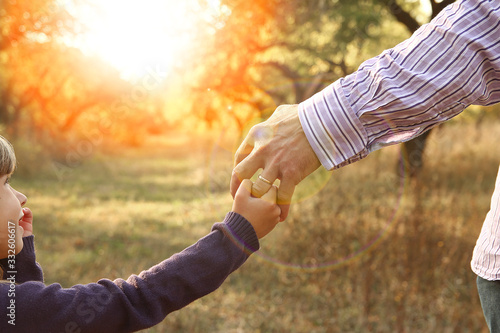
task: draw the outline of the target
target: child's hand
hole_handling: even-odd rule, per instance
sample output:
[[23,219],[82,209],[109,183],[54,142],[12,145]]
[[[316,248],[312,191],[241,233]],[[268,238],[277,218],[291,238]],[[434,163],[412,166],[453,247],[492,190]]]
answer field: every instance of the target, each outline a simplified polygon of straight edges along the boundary
[[259,239],[263,237],[273,230],[280,220],[281,210],[276,203],[277,189],[274,185],[260,198],[251,197],[252,180],[244,179],[235,195],[232,210],[246,218],[253,226]]
[[24,229],[23,237],[31,236],[33,233],[33,228],[32,224],[33,220],[33,216],[32,211],[28,208],[24,207],[23,210],[24,215],[22,219],[19,221],[19,225]]

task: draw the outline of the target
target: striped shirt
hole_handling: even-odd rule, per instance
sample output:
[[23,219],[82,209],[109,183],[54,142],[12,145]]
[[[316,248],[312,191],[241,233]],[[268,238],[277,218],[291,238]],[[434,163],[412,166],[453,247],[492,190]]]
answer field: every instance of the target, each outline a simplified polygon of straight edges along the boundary
[[[299,104],[299,117],[308,140],[324,167],[330,170],[352,163],[385,146],[409,140],[462,112],[469,105],[490,105],[500,102],[500,0],[460,0],[446,8],[428,24],[422,26],[409,39],[363,63],[356,72],[338,80],[309,99]],[[488,215],[476,247],[472,264],[473,270],[485,279],[500,279],[500,185],[498,180],[492,203],[492,210]]]

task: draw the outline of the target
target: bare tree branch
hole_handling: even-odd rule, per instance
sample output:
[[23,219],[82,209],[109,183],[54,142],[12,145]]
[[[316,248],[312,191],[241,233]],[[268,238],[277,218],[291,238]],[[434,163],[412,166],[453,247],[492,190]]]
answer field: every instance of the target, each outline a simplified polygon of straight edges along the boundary
[[445,0],[438,2],[435,0],[428,0],[430,1],[432,10],[431,19],[435,17],[439,12],[447,6],[455,2],[455,0]]
[[388,8],[391,13],[397,20],[399,22],[406,26],[408,30],[412,33],[416,31],[420,26],[417,20],[406,11],[394,0],[378,0]]

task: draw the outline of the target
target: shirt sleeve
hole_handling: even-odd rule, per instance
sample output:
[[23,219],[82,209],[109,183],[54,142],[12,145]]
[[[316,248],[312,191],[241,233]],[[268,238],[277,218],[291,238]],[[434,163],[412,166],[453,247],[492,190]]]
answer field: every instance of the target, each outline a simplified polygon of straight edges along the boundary
[[229,212],[223,223],[216,223],[209,234],[191,246],[147,270],[126,279],[109,280],[104,278],[96,283],[63,288],[58,284],[45,285],[40,282],[31,281],[19,284],[13,288],[9,283],[0,284],[0,317],[0,332],[93,332],[132,332],[153,326],[163,320],[166,315],[215,290],[221,285],[228,275],[242,265],[251,253],[259,249],[259,242],[252,226],[245,218],[236,213]]
[[335,82],[309,99],[299,104],[299,117],[308,140],[324,167],[330,170],[352,163],[366,156],[371,152],[384,146],[409,140],[421,134],[434,126],[455,116],[471,104],[488,105],[500,102],[500,5],[498,1],[460,0],[445,8],[434,20],[418,29],[408,40],[363,63],[356,72]]

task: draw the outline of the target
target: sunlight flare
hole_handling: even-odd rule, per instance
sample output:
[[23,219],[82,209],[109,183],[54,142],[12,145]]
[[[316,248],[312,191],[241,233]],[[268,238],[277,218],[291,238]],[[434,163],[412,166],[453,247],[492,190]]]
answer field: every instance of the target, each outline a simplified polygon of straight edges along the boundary
[[[98,56],[120,71],[121,75],[126,79],[139,77],[145,73],[147,67],[161,68],[168,73],[175,67],[181,67],[185,53],[190,52],[195,45],[196,38],[203,21],[207,16],[206,8],[202,9],[197,1],[147,0],[140,1],[122,0],[90,0],[81,5],[73,4],[72,13],[82,25],[82,32],[76,45],[83,51]],[[218,1],[211,1],[208,8],[218,6]]]

